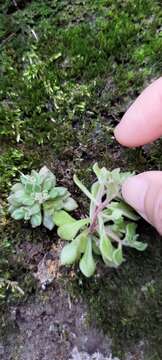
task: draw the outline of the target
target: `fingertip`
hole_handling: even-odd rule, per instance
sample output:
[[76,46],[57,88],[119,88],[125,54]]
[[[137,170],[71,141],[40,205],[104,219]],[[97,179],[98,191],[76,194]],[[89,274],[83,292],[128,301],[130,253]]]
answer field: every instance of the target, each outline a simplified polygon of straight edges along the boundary
[[144,90],[141,94],[129,108],[124,115],[119,124],[115,129],[114,134],[117,141],[121,144],[128,147],[135,147],[143,145],[153,141],[162,135],[162,114],[161,110],[162,106],[162,78],[159,78]]
[[126,122],[125,124],[125,119],[127,114],[125,114],[125,115],[121,120],[121,121],[114,130],[114,135],[117,142],[123,146],[128,147],[134,147],[138,146],[138,142],[136,145],[136,142],[134,140],[134,136],[130,130],[130,126],[127,126]]
[[115,138],[119,144],[120,144],[126,147],[133,147],[131,140],[131,139],[127,133],[127,131],[125,131],[125,125],[123,128],[123,123],[121,119],[121,124],[120,122],[118,126],[117,124],[117,126],[114,130],[114,134]]
[[114,135],[116,140],[121,144],[120,133],[120,123],[119,126],[118,124],[114,130]]
[[155,227],[160,234],[162,234],[162,185],[161,187],[162,181],[162,171],[151,171],[149,172],[145,172],[131,177],[127,179],[124,183],[122,187],[122,195],[125,201],[133,208],[148,222]]
[[148,183],[144,175],[143,174],[139,174],[128,178],[124,183],[122,189],[122,195],[125,201],[136,210],[136,211],[144,214],[145,209],[144,208],[144,201],[145,197],[148,187]]

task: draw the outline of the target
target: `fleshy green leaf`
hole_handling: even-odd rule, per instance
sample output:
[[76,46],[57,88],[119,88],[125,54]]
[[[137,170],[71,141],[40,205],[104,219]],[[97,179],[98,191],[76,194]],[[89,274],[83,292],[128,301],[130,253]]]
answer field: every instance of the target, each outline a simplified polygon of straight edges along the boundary
[[26,194],[24,190],[19,190],[21,191],[17,191],[15,194],[15,200],[21,204],[29,206],[32,206],[34,203],[34,199],[33,197],[28,195],[29,194]]
[[57,190],[57,196],[61,196],[60,197],[65,195],[66,193],[70,194],[69,193],[65,187],[58,187],[54,188]]
[[51,199],[55,199],[58,195],[58,193],[57,188],[53,188],[49,193],[49,198]]
[[61,264],[62,265],[70,265],[74,263],[78,258],[78,249],[79,243],[75,240],[74,240],[69,244],[65,245],[61,253],[61,258],[60,256]]
[[[120,236],[121,235],[125,234],[126,230],[126,228],[127,224],[125,222],[123,217],[119,218],[121,219],[116,220],[114,224],[113,224],[108,227],[114,232]],[[108,226],[105,226],[105,230],[107,227]]]
[[33,185],[33,192],[37,193],[41,193],[42,192],[41,185],[40,186],[39,182],[35,181]]
[[121,172],[120,175],[120,183],[121,187],[122,185],[125,181],[127,179],[130,177],[134,176],[135,174],[135,172]]
[[109,198],[110,199],[114,199],[115,197],[122,198],[121,192],[121,188],[124,181],[129,177],[133,175],[133,174],[129,172],[121,173],[119,168],[117,168],[110,172],[109,171],[107,186],[107,194]]
[[98,165],[98,163],[95,163],[93,167],[93,171],[94,171],[97,177],[100,184],[105,184],[107,182],[109,171],[104,167],[100,169]]
[[26,194],[30,194],[29,195],[33,192],[33,183],[31,182],[27,182],[25,186],[25,190]]
[[43,203],[43,207],[44,211],[47,211],[51,214],[55,213],[54,212],[54,201],[52,200],[47,200],[47,201]]
[[133,248],[134,248],[139,251],[144,251],[147,247],[148,245],[145,243],[140,242],[138,241],[134,241],[134,242],[127,244],[130,246]]
[[35,201],[35,199],[31,196],[24,195],[24,197],[22,199],[22,204],[28,206],[33,206]]
[[92,244],[93,252],[97,255],[101,255],[101,253],[98,243],[97,245],[97,241],[98,239],[94,236],[92,236]]
[[44,180],[49,174],[50,173],[52,172],[46,167],[48,166],[44,166],[40,169],[39,174],[39,176],[40,174],[43,179]]
[[20,220],[24,218],[25,212],[23,207],[21,207],[12,212],[12,217],[16,220]]
[[73,178],[75,183],[75,184],[79,187],[81,191],[83,191],[84,194],[92,201],[96,204],[97,204],[97,202],[95,198],[83,184],[78,178],[75,174]]
[[102,218],[100,216],[99,221],[99,229],[100,243],[99,247],[103,258],[107,258],[110,261],[112,261],[113,256],[114,248],[111,242],[111,241],[106,234]]
[[138,234],[136,234],[136,230],[137,226],[135,223],[129,223],[128,225],[127,223],[126,230],[126,234],[124,239],[123,241],[126,245],[128,242],[128,244],[133,242],[137,240],[138,236]]
[[98,165],[98,163],[95,163],[93,166],[93,170],[99,180],[101,174],[101,170]]
[[115,222],[120,219],[122,218],[122,214],[121,210],[120,210],[116,208],[112,210],[108,208],[109,209],[105,209],[103,212],[104,216],[104,221],[106,222],[111,221]]
[[15,194],[11,194],[8,198],[8,200],[9,204],[11,204],[14,208],[15,206],[15,208],[20,206],[20,201],[17,200],[15,196]]
[[58,211],[62,209],[63,207],[63,201],[61,197],[57,197],[57,198],[51,201],[51,205],[53,209],[53,211]]
[[24,219],[25,221],[30,220],[31,217],[30,208],[26,207],[24,207]]
[[[38,175],[40,175],[37,171],[33,169],[31,172],[31,177],[38,179],[39,178],[40,180],[40,176]],[[30,176],[29,175],[29,177],[30,177]]]
[[43,190],[47,191],[47,192],[51,190],[51,189],[54,185],[55,184],[55,180],[54,180],[53,176],[49,176],[51,177],[47,177],[44,181],[43,186]]
[[115,268],[115,270],[118,266],[114,261],[110,261],[106,258],[103,258],[103,260],[106,265],[111,268]]
[[126,246],[128,246],[136,249],[140,251],[144,251],[147,247],[147,245],[148,244],[137,241],[137,239],[139,236],[140,235],[136,234],[136,229],[137,225],[133,223],[128,223],[126,227],[126,234],[124,239],[123,240],[123,244]]
[[24,190],[20,190],[18,191],[14,194],[9,197],[9,202],[10,200],[11,199],[15,199],[18,203],[22,203],[22,198],[26,196],[25,190],[23,189]]
[[57,185],[56,184],[56,178],[54,174],[45,166],[44,166],[40,169],[39,174],[41,178],[41,183],[47,178],[49,178],[47,177],[53,178],[53,186]]
[[110,202],[113,199],[117,197],[120,197],[120,191],[121,189],[118,183],[113,180],[110,180],[107,185],[107,197],[109,200]]
[[41,225],[42,218],[41,213],[40,213],[33,215],[31,218],[31,224],[33,228],[34,228]]
[[78,242],[78,250],[79,254],[84,253],[86,248],[86,246],[88,239],[88,231],[87,229],[83,231],[74,239]]
[[24,175],[22,172],[20,178],[22,184],[25,185],[26,185],[26,184],[30,179],[29,175]]
[[112,261],[113,255],[113,251],[114,249],[111,243],[111,240],[106,236],[100,238],[100,250],[103,257],[103,258],[107,258],[110,261]]
[[61,253],[61,264],[64,265],[68,265],[72,264],[77,260],[78,260],[81,255],[81,254],[85,252],[88,239],[87,235],[87,231],[85,230],[80,234],[69,244],[64,247]]
[[37,203],[33,205],[30,209],[30,214],[33,215],[39,213],[41,210],[41,208],[39,204]]
[[76,222],[76,219],[75,219],[65,211],[63,210],[61,210],[54,213],[54,221],[57,226],[60,226],[65,224],[72,223]]
[[55,224],[54,223],[53,216],[49,214],[46,212],[44,212],[43,219],[43,224],[47,229],[52,230]]
[[121,217],[122,216],[124,216],[132,220],[136,220],[135,221],[139,219],[139,216],[137,216],[131,207],[122,201],[118,202],[111,202],[111,203],[105,211],[108,215],[111,215],[112,220],[115,220]]
[[11,215],[12,217],[12,212],[16,210],[15,206],[10,205],[8,209],[8,211]]
[[75,210],[78,206],[76,202],[73,198],[69,197],[63,204],[63,208],[67,211],[71,211]]
[[92,253],[92,241],[90,237],[87,242],[87,243],[84,255],[82,257],[79,263],[79,266],[82,273],[87,277],[89,277],[93,275],[95,271],[96,267],[95,261],[94,261]]
[[119,246],[115,251],[114,249],[113,256],[113,260],[118,267],[124,260],[122,251],[122,247]]
[[22,191],[24,188],[24,187],[20,182],[15,184],[14,184],[11,189],[12,192]]
[[73,240],[78,232],[79,232],[79,230],[89,223],[89,219],[88,218],[86,219],[77,220],[74,222],[68,223],[60,226],[58,230],[58,233],[59,237],[65,240]]

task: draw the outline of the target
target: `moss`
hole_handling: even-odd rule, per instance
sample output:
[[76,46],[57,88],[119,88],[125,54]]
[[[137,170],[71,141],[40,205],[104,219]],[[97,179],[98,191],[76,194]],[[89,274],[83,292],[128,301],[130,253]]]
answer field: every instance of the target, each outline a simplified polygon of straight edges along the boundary
[[[80,139],[73,126],[74,122],[78,124],[78,128],[82,133],[83,119],[87,121],[87,110],[97,119],[102,110],[108,108],[109,113],[114,113],[119,117],[124,105],[140,91],[144,83],[152,77],[157,76],[160,65],[161,57],[160,53],[161,39],[158,35],[157,29],[160,25],[162,15],[160,7],[156,2],[148,1],[147,6],[143,0],[137,8],[130,0],[123,5],[121,1],[115,2],[95,2],[87,1],[85,6],[82,2],[71,4],[67,1],[57,2],[53,4],[49,1],[48,3],[33,1],[24,8],[13,13],[11,19],[8,23],[8,31],[16,34],[11,41],[5,42],[2,48],[1,57],[3,80],[1,87],[3,91],[1,113],[1,130],[0,135],[13,141],[19,136],[27,143],[35,141],[39,144],[50,142],[57,151],[64,146],[74,145]],[[109,77],[114,80],[115,90],[111,86],[108,90],[108,100],[106,104],[102,102],[102,91]],[[37,28],[36,38],[30,30],[33,25]],[[10,98],[6,101],[6,93],[10,93]],[[24,28],[29,30],[24,33]],[[90,137],[91,128],[88,131]],[[59,139],[61,143],[57,145]]]
[[33,167],[38,166],[39,163],[38,158],[38,154],[36,151],[33,155],[33,149],[32,151],[28,148],[24,149],[24,148],[18,145],[16,146],[3,146],[1,150],[0,159],[0,171],[1,175],[0,182],[0,190],[2,193],[4,198],[5,198],[11,186],[12,181],[18,177],[21,171],[22,172],[26,172],[26,171]]
[[[0,263],[0,278],[4,279],[4,283],[0,290],[0,298],[1,310],[3,314],[4,308],[7,304],[16,303],[23,300],[24,301],[35,289],[35,282],[32,276],[29,271],[29,267],[28,263],[25,258],[20,256],[20,251],[18,252],[18,246],[20,246],[22,242],[26,241],[30,241],[34,238],[32,232],[29,233],[20,227],[20,224],[16,224],[11,221],[7,221],[7,225],[1,226],[0,243],[1,256]],[[5,280],[7,281],[11,281],[11,283],[16,281],[18,285],[24,292],[25,289],[25,296],[15,288],[11,286],[8,286],[8,284]]]

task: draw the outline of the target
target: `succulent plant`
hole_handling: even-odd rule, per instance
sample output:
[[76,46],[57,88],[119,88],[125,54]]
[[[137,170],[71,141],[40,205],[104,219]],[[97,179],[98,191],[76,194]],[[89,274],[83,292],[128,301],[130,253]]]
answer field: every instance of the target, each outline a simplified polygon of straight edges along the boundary
[[75,219],[64,211],[56,212],[53,219],[58,227],[58,234],[61,238],[71,242],[65,246],[61,253],[61,265],[69,265],[79,261],[79,266],[81,271],[86,277],[90,277],[95,271],[97,265],[93,255],[100,255],[107,266],[113,267],[117,267],[124,261],[123,252],[123,247],[128,246],[143,252],[148,245],[139,241],[136,232],[136,221],[138,217],[130,207],[123,201],[121,193],[121,187],[124,180],[133,174],[128,172],[124,173],[120,172],[120,169],[109,171],[104,167],[100,169],[96,163],[93,167],[97,180],[92,186],[90,191],[86,188],[78,178],[74,174],[74,181],[90,200],[90,205],[89,214],[86,218],[78,220]]
[[69,192],[65,187],[56,187],[56,178],[54,174],[45,166],[38,172],[32,169],[31,175],[27,175],[21,174],[20,178],[20,182],[18,182],[12,186],[11,192],[8,198],[9,206],[9,211],[12,217],[16,220],[20,220],[22,219],[30,221],[32,227],[38,227],[43,221],[43,225],[50,230],[52,230],[55,224],[54,219],[54,215],[56,211],[63,209],[67,211],[73,211],[77,206],[77,204]]

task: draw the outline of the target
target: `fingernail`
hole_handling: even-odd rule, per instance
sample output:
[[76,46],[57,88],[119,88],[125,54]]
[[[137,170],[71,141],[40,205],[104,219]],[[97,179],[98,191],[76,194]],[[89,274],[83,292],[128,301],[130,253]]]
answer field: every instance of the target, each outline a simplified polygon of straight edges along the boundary
[[144,179],[143,179],[142,175],[138,175],[128,178],[124,184],[122,190],[122,194],[126,202],[131,206],[138,212],[140,212],[145,218],[145,199],[146,193],[148,189],[148,184],[146,180]]

